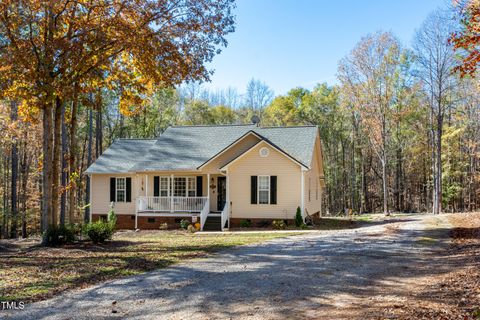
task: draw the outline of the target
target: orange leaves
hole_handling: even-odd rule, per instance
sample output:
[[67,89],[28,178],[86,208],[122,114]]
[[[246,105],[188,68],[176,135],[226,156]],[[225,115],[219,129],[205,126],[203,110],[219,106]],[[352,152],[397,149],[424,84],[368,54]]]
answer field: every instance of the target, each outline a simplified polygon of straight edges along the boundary
[[453,33],[449,41],[454,45],[454,49],[458,51],[461,55],[461,64],[457,65],[454,70],[460,73],[461,77],[464,77],[468,75],[473,76],[475,74],[480,61],[480,1],[476,0],[468,0],[464,1],[457,1],[457,6],[462,26],[462,29],[458,32]]

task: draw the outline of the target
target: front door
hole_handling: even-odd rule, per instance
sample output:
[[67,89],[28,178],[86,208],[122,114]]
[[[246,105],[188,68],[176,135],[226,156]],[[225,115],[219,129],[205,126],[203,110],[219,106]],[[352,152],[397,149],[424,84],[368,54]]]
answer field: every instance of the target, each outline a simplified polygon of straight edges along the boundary
[[217,209],[218,211],[222,211],[225,205],[226,201],[226,177],[221,177],[221,176],[217,178]]

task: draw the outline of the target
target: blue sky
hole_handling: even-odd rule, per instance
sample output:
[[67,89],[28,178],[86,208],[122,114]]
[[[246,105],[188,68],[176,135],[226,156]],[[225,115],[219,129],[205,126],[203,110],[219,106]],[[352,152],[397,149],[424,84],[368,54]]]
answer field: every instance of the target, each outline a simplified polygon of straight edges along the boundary
[[338,61],[350,52],[363,35],[381,30],[394,32],[405,45],[410,45],[414,34],[428,14],[439,6],[445,6],[450,0],[237,0],[236,14],[237,18],[236,31],[226,37],[230,44],[209,64],[209,68],[216,70],[211,82],[204,85],[214,90],[235,86],[240,93],[244,93],[247,82],[252,78],[260,79],[272,88],[276,95],[286,93],[289,89],[300,86],[311,89],[316,83],[324,82],[335,83]]

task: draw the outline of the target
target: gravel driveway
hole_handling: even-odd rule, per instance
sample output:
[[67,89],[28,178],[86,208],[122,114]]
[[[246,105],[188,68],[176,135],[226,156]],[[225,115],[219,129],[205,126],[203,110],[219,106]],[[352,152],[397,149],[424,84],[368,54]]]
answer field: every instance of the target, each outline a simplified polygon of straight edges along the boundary
[[445,217],[421,216],[409,216],[353,230],[326,231],[274,240],[259,244],[228,249],[209,258],[182,263],[160,270],[102,284],[82,290],[70,292],[49,300],[27,305],[24,310],[0,314],[10,319],[190,319],[235,318],[250,319],[335,318],[368,317],[369,308],[380,306],[382,302],[394,299],[400,303],[411,286],[420,285],[425,277],[441,273],[449,268],[448,264],[434,258],[448,242],[448,225]]

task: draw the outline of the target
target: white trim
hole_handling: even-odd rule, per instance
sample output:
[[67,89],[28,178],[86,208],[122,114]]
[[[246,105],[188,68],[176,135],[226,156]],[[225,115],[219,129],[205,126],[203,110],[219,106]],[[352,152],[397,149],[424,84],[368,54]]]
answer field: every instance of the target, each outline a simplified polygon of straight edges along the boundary
[[140,217],[190,217],[195,216],[199,217],[201,215],[198,213],[184,213],[186,212],[180,213],[147,213],[139,212],[138,215]]
[[200,169],[207,165],[214,160],[233,147],[250,135],[252,134],[261,140],[262,142],[263,138],[253,131],[249,131],[246,133],[221,151],[215,155],[206,162],[199,166],[197,169]]
[[145,174],[145,196],[149,196],[148,193],[148,174]]
[[305,196],[304,192],[305,192],[304,180],[304,176],[305,170],[302,170],[301,173],[301,214],[303,219],[305,218],[304,216],[304,212],[305,206],[304,204],[305,200]]
[[292,161],[293,162],[297,164],[303,169],[304,169],[308,170],[309,168],[304,165],[296,160],[292,157],[280,149],[276,147],[267,141],[266,140],[262,140],[257,143],[248,149],[243,153],[239,156],[219,169],[221,170],[225,170],[229,168],[228,167],[240,159],[248,153],[250,152],[257,146],[263,142],[270,146]]
[[89,214],[89,221],[92,222],[93,209],[92,206],[92,191],[93,187],[92,178],[92,174],[88,174],[89,183],[90,187],[89,192],[89,202],[90,207]]

